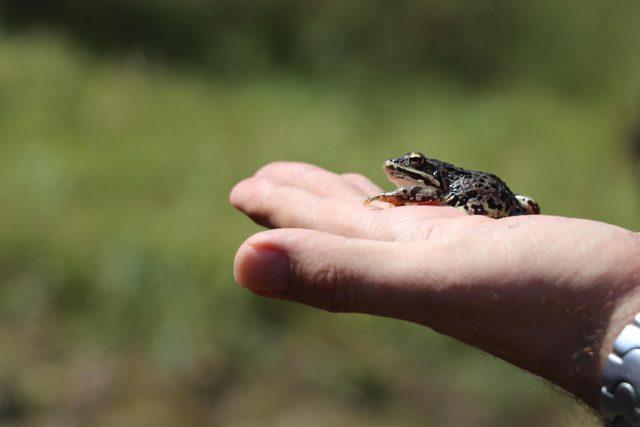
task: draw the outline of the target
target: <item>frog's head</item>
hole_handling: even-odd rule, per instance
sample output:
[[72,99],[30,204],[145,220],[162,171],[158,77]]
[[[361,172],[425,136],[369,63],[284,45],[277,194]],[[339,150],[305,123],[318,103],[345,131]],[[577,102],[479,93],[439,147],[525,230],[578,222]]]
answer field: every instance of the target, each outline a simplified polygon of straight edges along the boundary
[[443,183],[441,176],[440,169],[437,164],[418,152],[410,152],[398,158],[391,158],[384,163],[384,168],[387,178],[399,187],[419,187],[443,189]]

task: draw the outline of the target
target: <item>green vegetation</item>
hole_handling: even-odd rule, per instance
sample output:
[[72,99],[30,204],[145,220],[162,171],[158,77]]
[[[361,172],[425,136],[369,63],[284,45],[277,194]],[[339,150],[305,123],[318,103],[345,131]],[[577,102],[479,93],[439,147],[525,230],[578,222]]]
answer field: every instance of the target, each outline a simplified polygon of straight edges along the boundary
[[496,172],[516,190],[536,196],[545,213],[592,218],[638,229],[637,184],[626,152],[627,132],[633,119],[633,100],[626,91],[633,83],[621,82],[611,96],[566,96],[531,82],[472,92],[436,79],[379,85],[371,81],[358,83],[316,82],[279,74],[233,82],[205,78],[201,71],[162,69],[136,55],[97,57],[51,35],[0,37],[0,373],[0,416],[26,425],[165,426],[186,425],[251,426],[393,426],[456,425],[583,426],[586,416],[576,405],[529,376],[476,351],[414,325],[356,315],[335,315],[256,297],[234,286],[231,268],[235,248],[257,228],[225,202],[232,185],[268,161],[286,159],[312,162],[332,170],[362,172],[386,187],[379,164],[390,155],[413,149],[471,168]]
[[42,28],[59,30],[93,52],[139,54],[167,64],[199,68],[210,74],[234,78],[251,76],[261,78],[268,72],[285,70],[312,78],[339,79],[385,78],[393,80],[437,75],[470,86],[497,86],[530,80],[569,93],[621,90],[620,80],[634,79],[640,68],[640,59],[637,54],[640,37],[640,4],[634,0],[620,0],[613,6],[605,2],[586,0],[497,0],[478,2],[459,0],[396,0],[392,2],[376,0],[94,0],[4,0],[0,5],[0,20],[10,30]]

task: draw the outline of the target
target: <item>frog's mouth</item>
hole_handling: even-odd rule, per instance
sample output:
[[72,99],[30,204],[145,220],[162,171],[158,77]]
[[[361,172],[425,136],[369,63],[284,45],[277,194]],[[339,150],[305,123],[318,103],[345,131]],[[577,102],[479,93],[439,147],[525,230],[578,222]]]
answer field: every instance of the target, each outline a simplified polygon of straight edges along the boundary
[[399,187],[421,187],[428,188],[430,187],[441,188],[440,182],[435,178],[429,174],[407,166],[401,165],[390,160],[387,160],[383,166],[385,172],[389,180]]

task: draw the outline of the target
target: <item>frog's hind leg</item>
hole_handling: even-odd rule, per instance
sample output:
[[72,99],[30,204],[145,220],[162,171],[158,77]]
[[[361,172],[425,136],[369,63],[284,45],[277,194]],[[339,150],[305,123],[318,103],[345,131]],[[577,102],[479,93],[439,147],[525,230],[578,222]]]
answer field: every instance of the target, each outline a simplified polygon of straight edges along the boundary
[[526,212],[526,214],[532,215],[536,214],[540,214],[540,207],[538,203],[530,197],[525,195],[515,194],[515,196],[521,206]]
[[442,199],[441,194],[439,190],[435,190],[432,188],[419,187],[417,186],[410,189],[408,196],[408,201],[412,203],[424,205],[442,205]]
[[505,205],[497,202],[491,197],[485,200],[484,198],[480,197],[477,190],[472,190],[467,192],[452,195],[445,200],[446,204],[470,215],[481,215],[496,219],[508,216]]

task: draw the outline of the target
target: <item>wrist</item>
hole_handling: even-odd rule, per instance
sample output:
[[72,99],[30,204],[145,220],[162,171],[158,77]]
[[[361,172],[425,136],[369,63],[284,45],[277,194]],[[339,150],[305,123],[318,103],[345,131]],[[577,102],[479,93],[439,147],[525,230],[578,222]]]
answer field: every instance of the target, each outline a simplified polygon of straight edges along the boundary
[[[539,318],[549,320],[543,324],[539,322],[535,331],[527,338],[526,351],[513,359],[513,353],[505,358],[561,387],[594,409],[599,410],[602,370],[613,347],[614,342],[624,327],[632,322],[636,314],[640,313],[640,245],[620,245],[616,248],[601,248],[610,257],[608,262],[601,265],[600,274],[588,273],[574,282],[565,295],[555,292],[548,298],[542,297],[546,302],[539,307]],[[589,269],[587,264],[582,271],[586,273]],[[548,311],[543,313],[542,307],[547,307]]]
[[571,328],[573,336],[577,338],[568,366],[569,375],[564,378],[566,385],[559,383],[565,389],[594,409],[599,411],[601,398],[602,372],[608,357],[613,351],[615,341],[625,327],[633,322],[634,318],[640,311],[640,246],[637,234],[629,232],[630,239],[617,239],[609,245],[604,245],[602,249],[603,253],[614,254],[615,262],[609,262],[608,273],[595,278],[591,288],[589,299],[595,302],[582,317],[582,322],[578,322]]
[[[628,332],[631,332],[634,328],[628,325],[633,325],[638,326],[636,322],[639,317],[640,311],[640,291],[635,290],[629,295],[625,295],[611,318],[607,333],[603,339],[600,351],[600,367],[599,371],[600,377],[600,387],[602,387],[602,382],[604,379],[602,374],[608,359],[611,354],[616,354],[621,357],[627,350],[623,350],[624,342],[627,346],[640,345],[640,343],[635,343],[633,339],[629,340]],[[626,337],[622,342],[618,340],[624,330],[627,332]],[[596,401],[599,407],[602,393],[598,392]],[[606,369],[611,373],[609,365]],[[627,331],[627,327],[632,328]]]
[[565,388],[578,398],[597,411],[600,407],[602,380],[602,372],[609,356],[614,350],[614,344],[617,338],[625,327],[633,322],[635,317],[640,311],[640,287],[636,278],[631,276],[627,290],[620,293],[614,298],[603,301],[601,310],[604,314],[600,319],[601,327],[594,330],[592,339],[588,336],[584,337],[585,347],[576,349],[573,371],[578,376]]

